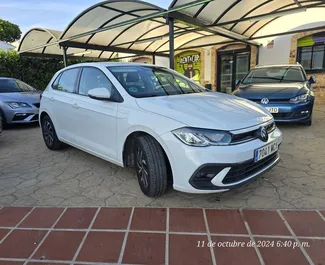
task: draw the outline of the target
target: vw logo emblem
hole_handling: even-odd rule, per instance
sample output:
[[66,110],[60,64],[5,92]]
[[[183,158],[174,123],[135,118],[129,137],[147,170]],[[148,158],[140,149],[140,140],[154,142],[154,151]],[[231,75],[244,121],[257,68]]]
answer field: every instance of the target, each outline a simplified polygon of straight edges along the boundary
[[268,133],[266,127],[261,127],[259,133],[259,137],[262,141],[267,142],[268,140]]
[[261,101],[262,104],[268,104],[269,103],[269,99],[267,98],[263,98]]

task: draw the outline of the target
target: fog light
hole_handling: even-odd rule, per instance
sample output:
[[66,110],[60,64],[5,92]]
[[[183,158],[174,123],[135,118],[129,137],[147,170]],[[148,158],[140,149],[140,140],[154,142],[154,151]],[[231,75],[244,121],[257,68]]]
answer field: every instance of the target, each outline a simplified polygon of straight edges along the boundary
[[309,113],[308,109],[307,111],[301,111],[301,114],[305,114]]
[[204,178],[205,177],[213,179],[212,178],[217,174],[213,173],[201,172],[198,174],[197,173],[197,177],[200,178]]
[[20,113],[16,114],[16,116],[26,116],[28,114],[24,113]]

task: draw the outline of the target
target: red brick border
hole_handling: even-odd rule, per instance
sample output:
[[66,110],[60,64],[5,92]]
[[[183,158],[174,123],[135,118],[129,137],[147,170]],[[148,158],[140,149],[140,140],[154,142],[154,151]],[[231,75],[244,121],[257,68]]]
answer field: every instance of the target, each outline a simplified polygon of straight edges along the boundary
[[80,265],[111,264],[187,264],[238,264],[246,260],[250,265],[269,264],[325,264],[325,255],[323,255],[325,244],[325,212],[316,211],[256,210],[233,210],[162,208],[80,208],[0,207],[0,265],[73,264]]

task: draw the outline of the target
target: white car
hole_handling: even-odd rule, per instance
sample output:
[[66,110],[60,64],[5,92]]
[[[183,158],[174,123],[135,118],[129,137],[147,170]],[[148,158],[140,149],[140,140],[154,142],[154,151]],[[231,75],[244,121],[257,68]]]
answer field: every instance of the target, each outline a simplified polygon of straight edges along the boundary
[[55,74],[42,96],[40,111],[40,121],[45,143],[49,149],[54,150],[61,148],[63,142],[122,167],[135,167],[140,187],[144,194],[151,197],[162,195],[166,191],[168,183],[172,183],[174,189],[190,193],[210,193],[226,191],[249,181],[270,169],[280,160],[278,150],[282,140],[282,134],[275,124],[272,115],[262,107],[247,100],[230,95],[210,91],[174,71],[158,66],[128,63],[87,63],[69,66]]

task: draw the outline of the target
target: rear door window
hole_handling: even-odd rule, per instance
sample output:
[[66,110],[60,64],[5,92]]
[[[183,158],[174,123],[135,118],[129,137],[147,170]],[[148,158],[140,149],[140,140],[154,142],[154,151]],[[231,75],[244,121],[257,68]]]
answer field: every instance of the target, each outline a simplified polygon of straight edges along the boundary
[[53,89],[65,92],[71,93],[75,92],[75,90],[77,82],[80,69],[81,68],[74,68],[72,69],[71,69],[64,71],[54,83],[53,85]]

